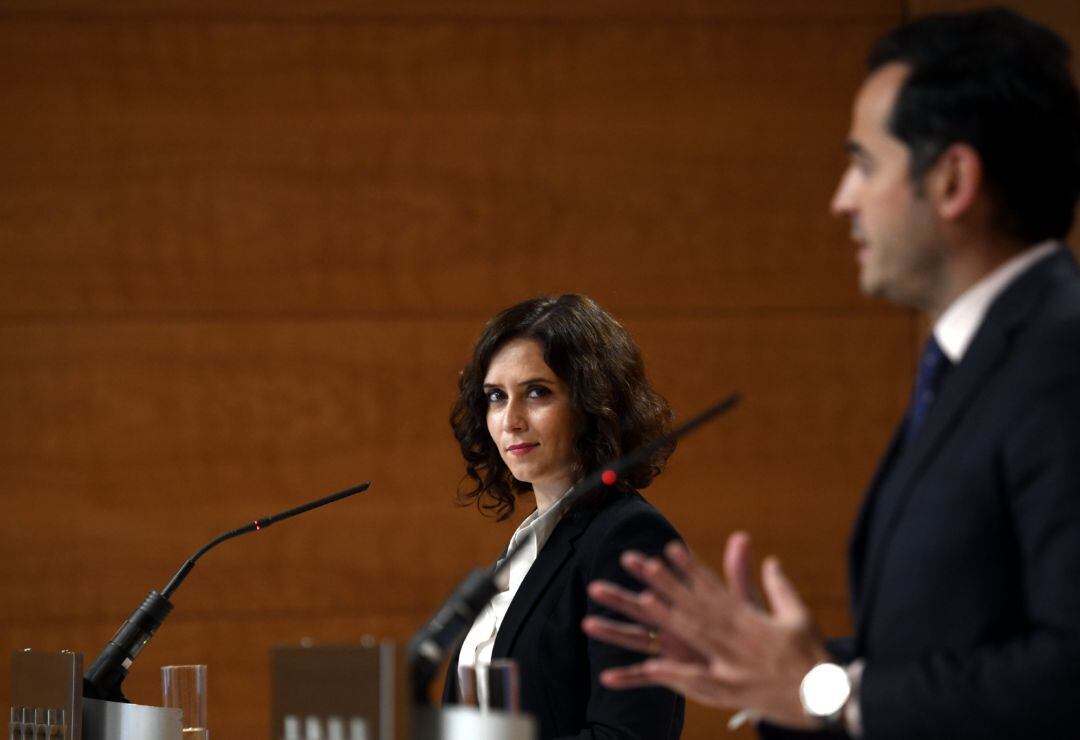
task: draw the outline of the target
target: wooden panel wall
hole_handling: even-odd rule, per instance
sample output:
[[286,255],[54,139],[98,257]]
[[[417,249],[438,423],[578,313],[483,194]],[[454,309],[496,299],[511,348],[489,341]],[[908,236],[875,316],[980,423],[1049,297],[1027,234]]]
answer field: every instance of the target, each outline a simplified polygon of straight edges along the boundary
[[[470,567],[491,560],[512,532],[452,503],[461,468],[446,420],[458,371],[486,317],[511,302],[541,292],[584,291],[621,317],[641,341],[654,381],[684,416],[735,388],[746,394],[739,412],[685,442],[649,494],[704,556],[717,563],[728,531],[747,526],[762,550],[780,553],[829,632],[846,629],[842,548],[862,487],[905,401],[919,328],[913,316],[860,299],[845,224],[830,219],[825,207],[841,168],[849,105],[869,42],[904,14],[897,0],[653,2],[242,2],[3,0],[0,4],[0,460],[0,585],[0,656],[20,647],[81,650],[90,660],[133,607],[206,540],[251,518],[371,478],[370,493],[209,554],[175,597],[176,612],[137,663],[125,688],[136,701],[158,701],[158,666],[174,662],[210,663],[210,725],[219,737],[268,737],[268,647],[297,639],[354,640],[367,632],[404,641]],[[724,716],[693,707],[685,738],[715,737]]]

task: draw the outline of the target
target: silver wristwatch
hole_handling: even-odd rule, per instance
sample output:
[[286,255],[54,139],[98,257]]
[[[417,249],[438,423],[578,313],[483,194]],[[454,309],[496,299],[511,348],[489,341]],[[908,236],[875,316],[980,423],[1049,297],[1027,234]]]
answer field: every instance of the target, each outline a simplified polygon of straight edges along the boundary
[[845,667],[832,663],[820,663],[810,670],[801,681],[799,695],[803,710],[810,717],[827,726],[836,725],[841,718],[845,707],[852,694],[852,686],[850,678]]

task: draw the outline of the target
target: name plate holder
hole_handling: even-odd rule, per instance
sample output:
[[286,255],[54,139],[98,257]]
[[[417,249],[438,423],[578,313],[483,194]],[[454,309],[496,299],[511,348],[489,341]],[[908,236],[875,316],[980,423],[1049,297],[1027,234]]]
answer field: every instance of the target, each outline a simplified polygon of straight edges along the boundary
[[104,701],[83,698],[83,657],[81,653],[66,651],[55,652],[26,649],[12,652],[12,674],[8,737],[17,740],[173,740],[182,740],[181,710]]
[[396,737],[394,696],[395,674],[394,646],[391,642],[367,636],[357,643],[315,645],[306,639],[298,645],[282,645],[271,649],[271,740],[299,740],[303,738],[316,738],[362,740],[392,740]]
[[82,654],[68,651],[52,652],[27,649],[14,651],[12,657],[11,704],[9,714],[9,736],[19,740],[44,737],[50,740],[82,740],[82,685],[83,661]]

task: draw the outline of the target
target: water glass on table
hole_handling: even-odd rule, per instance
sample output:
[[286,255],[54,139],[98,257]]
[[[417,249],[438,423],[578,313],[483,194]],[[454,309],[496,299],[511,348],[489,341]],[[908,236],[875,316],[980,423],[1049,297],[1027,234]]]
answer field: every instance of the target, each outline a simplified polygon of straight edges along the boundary
[[458,666],[458,700],[461,705],[477,707],[482,711],[495,710],[516,714],[520,712],[520,695],[518,666],[515,660],[507,658],[493,660],[489,663],[481,663],[476,666]]
[[170,708],[179,708],[182,712],[183,740],[209,740],[206,718],[207,714],[206,703],[206,665],[177,665],[162,667],[163,706]]

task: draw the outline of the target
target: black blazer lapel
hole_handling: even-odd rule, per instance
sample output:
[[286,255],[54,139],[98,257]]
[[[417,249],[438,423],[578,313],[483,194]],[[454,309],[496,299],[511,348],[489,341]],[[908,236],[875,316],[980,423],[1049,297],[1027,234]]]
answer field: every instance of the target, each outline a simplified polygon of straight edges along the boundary
[[848,545],[848,578],[852,610],[855,623],[859,621],[858,617],[862,601],[865,570],[867,540],[869,535],[870,524],[877,500],[902,448],[902,442],[906,421],[906,415],[895,430],[883,456],[872,478],[859,510]]
[[918,478],[939,452],[942,441],[961,419],[970,399],[983,387],[994,370],[1004,360],[1006,345],[1000,333],[980,331],[980,337],[970,348],[960,364],[946,380],[920,431],[910,442],[910,446],[899,451],[895,465],[875,497],[875,503],[867,524],[861,595],[855,616],[857,632],[862,633],[862,628],[869,617],[879,581],[879,574],[898,522],[907,504]]
[[1016,334],[1030,321],[1046,294],[1048,286],[1061,276],[1075,272],[1075,263],[1069,253],[1064,250],[1037,263],[995,300],[961,362],[946,379],[936,402],[930,410],[923,427],[907,448],[897,451],[898,441],[895,437],[885,464],[885,477],[875,495],[873,487],[865,522],[857,525],[856,536],[861,538],[864,558],[853,592],[859,594],[854,615],[857,634],[861,634],[869,616],[880,580],[878,576],[899,520],[920,476],[941,449],[944,441],[954,430],[974,397],[979,393],[1008,355]]
[[547,590],[547,586],[574,552],[574,542],[580,536],[596,514],[596,509],[577,507],[569,512],[557,526],[541,550],[514,597],[499,629],[492,651],[493,658],[510,656],[522,627],[532,614],[537,603]]

